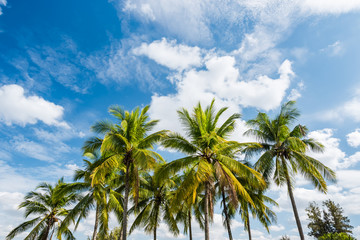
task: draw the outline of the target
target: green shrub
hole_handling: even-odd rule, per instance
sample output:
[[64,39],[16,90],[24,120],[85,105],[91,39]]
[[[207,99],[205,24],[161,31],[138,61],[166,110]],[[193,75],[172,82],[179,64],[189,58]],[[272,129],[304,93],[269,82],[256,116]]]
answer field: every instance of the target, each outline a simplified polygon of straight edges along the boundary
[[329,233],[327,234],[326,234],[318,238],[318,240],[356,240],[356,239],[346,233]]

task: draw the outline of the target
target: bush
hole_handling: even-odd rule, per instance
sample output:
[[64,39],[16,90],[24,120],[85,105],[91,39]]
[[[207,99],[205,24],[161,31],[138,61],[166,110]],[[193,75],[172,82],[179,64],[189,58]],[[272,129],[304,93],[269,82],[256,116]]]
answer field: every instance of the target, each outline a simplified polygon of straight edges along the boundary
[[318,240],[356,240],[356,239],[349,235],[345,233],[330,233],[326,234],[318,238]]

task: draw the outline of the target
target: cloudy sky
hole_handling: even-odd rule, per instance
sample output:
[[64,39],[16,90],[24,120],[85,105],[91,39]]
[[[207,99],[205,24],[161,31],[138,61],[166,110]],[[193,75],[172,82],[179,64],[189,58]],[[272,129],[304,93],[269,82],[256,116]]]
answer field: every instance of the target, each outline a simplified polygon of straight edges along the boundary
[[[74,168],[82,167],[81,145],[92,134],[88,129],[95,121],[109,117],[107,110],[111,104],[118,104],[129,110],[137,106],[151,105],[150,114],[153,119],[161,119],[158,128],[181,131],[175,111],[181,107],[190,108],[199,101],[206,105],[215,97],[217,107],[229,106],[228,114],[236,112],[242,113],[234,139],[241,141],[250,140],[241,135],[246,129],[244,121],[253,118],[259,110],[272,115],[277,112],[281,104],[289,100],[296,100],[302,115],[298,120],[311,130],[310,136],[322,142],[327,149],[323,154],[314,156],[337,171],[338,182],[330,186],[327,196],[316,191],[302,178],[297,178],[295,194],[304,229],[307,223],[305,209],[310,201],[321,201],[330,198],[341,204],[354,226],[354,235],[360,239],[360,78],[360,0],[243,0],[239,1],[215,0],[124,0],[94,1],[0,0],[0,238],[4,238],[11,229],[23,221],[22,212],[16,210],[24,195],[42,181],[52,182],[62,176],[71,181]],[[278,223],[271,227],[270,235],[254,221],[253,234],[255,239],[277,239],[286,234],[297,240],[297,232],[286,190],[273,186],[269,193],[281,206],[274,209],[278,215]],[[218,207],[211,230],[213,239],[227,239]],[[93,216],[82,223],[77,234],[81,240],[92,233]],[[237,217],[233,223],[234,239],[247,239],[241,222]],[[159,233],[160,239],[171,239],[166,226],[161,225]],[[130,239],[152,239],[138,230]],[[174,154],[162,152],[169,161],[174,158]],[[202,239],[202,232],[196,227],[195,236]],[[182,234],[179,239],[187,239]]]

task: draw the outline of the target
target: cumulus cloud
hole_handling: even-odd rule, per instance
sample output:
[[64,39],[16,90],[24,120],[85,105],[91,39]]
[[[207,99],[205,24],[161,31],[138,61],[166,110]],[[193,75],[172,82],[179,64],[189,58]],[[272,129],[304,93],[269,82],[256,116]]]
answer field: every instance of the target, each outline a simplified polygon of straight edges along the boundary
[[177,45],[176,40],[171,41],[167,41],[164,37],[161,41],[155,41],[150,44],[143,43],[138,47],[133,50],[134,54],[139,55],[144,55],[155,61],[160,64],[172,69],[176,70],[181,71],[190,67],[195,67],[200,65],[202,61],[200,49],[199,47],[190,47],[186,45],[178,44]]
[[221,56],[214,55],[204,58],[204,67],[200,69],[191,69],[186,71],[175,81],[177,93],[163,96],[157,94],[152,96],[151,108],[149,112],[152,118],[162,120],[161,124],[163,128],[181,130],[180,126],[176,125],[177,119],[177,115],[176,111],[182,107],[190,109],[199,101],[204,105],[209,104],[210,99],[215,98],[218,107],[229,106],[229,112],[241,112],[240,106],[245,107],[254,107],[266,110],[274,109],[280,105],[290,84],[293,73],[290,61],[286,60],[282,63],[278,70],[279,78],[273,79],[267,76],[263,75],[253,80],[243,81],[239,80],[239,71],[235,66],[235,58],[231,56]]
[[19,85],[11,84],[13,85],[5,85],[0,88],[0,121],[8,125],[17,124],[23,126],[30,124],[36,124],[39,120],[48,125],[58,126],[60,127],[69,128],[69,126],[66,122],[62,120],[64,109],[62,106],[55,104],[35,95],[29,96],[25,95],[25,90]]
[[323,153],[309,153],[309,155],[319,160],[327,166],[335,170],[341,169],[345,169],[353,166],[360,161],[360,152],[356,152],[354,155],[347,156],[345,152],[340,149],[340,139],[334,137],[334,131],[331,129],[323,129],[308,133],[308,137],[316,140],[323,144],[325,148]]
[[355,147],[356,147],[360,146],[360,129],[356,129],[355,131],[350,133],[346,135],[347,142],[350,146]]

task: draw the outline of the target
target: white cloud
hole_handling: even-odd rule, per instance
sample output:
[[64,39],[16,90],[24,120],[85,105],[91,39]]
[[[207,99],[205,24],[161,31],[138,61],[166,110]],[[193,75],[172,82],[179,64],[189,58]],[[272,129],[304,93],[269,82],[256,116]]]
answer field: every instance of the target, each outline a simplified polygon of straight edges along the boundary
[[27,176],[16,171],[13,167],[9,166],[5,161],[0,160],[0,192],[19,192],[28,191],[35,186],[36,186],[37,182],[37,181],[32,178],[27,177]]
[[22,137],[15,137],[12,142],[12,146],[13,145],[15,150],[22,153],[27,156],[43,161],[46,161],[51,162],[55,160],[46,147],[41,144],[35,142],[27,139],[25,139],[21,136]]
[[3,85],[0,89],[0,121],[5,123],[7,125],[18,124],[24,126],[28,124],[35,124],[39,121],[41,121],[48,125],[58,126],[60,127],[69,128],[69,126],[66,122],[62,120],[64,109],[62,106],[55,104],[35,95],[30,96],[26,96],[23,88],[18,85],[13,84],[11,85]]
[[[40,138],[41,141],[30,140],[21,135],[13,137],[10,141],[10,143],[13,149],[27,156],[43,161],[52,162],[56,160],[64,159],[64,154],[71,152],[79,152],[75,149],[70,147],[59,139],[52,139]],[[40,137],[37,135],[38,139]]]
[[356,122],[360,122],[360,110],[359,112],[360,106],[360,89],[356,89],[354,96],[349,100],[340,105],[340,106],[330,110],[323,112],[318,115],[318,119],[325,120],[330,121],[328,120],[333,120],[342,121],[345,119],[350,119]]
[[239,71],[235,66],[235,61],[234,57],[228,56],[213,56],[205,58],[205,69],[201,70],[191,69],[183,73],[175,82],[177,91],[175,94],[170,94],[165,96],[153,95],[149,114],[154,119],[161,119],[161,126],[166,129],[181,131],[181,127],[178,123],[177,110],[183,107],[190,110],[199,101],[204,105],[208,105],[211,99],[215,98],[217,107],[229,106],[228,113],[241,112],[240,106],[247,107],[254,107],[269,110],[278,107],[281,103],[290,84],[290,79],[293,74],[290,61],[287,60],[283,62],[278,71],[280,75],[278,79],[272,79],[267,76],[259,76],[256,80],[244,81],[239,81]]
[[147,91],[151,87],[162,85],[158,79],[157,74],[162,71],[148,64],[144,64],[133,52],[133,48],[140,45],[140,40],[135,37],[134,38],[124,39],[120,41],[115,40],[111,42],[110,46],[92,54],[86,58],[84,58],[82,62],[85,67],[93,71],[98,79],[104,84],[115,82],[116,86],[134,83],[141,84],[140,88],[146,86]]
[[309,12],[313,14],[338,14],[347,13],[353,11],[359,11],[360,9],[360,1],[356,0],[350,0],[346,1],[340,0],[319,0],[315,1],[309,0],[302,0],[304,1],[299,1],[301,6],[304,13],[308,13]]
[[301,97],[301,92],[300,94],[299,90],[295,89],[292,89],[288,97],[287,96],[288,100],[294,101]]
[[176,40],[171,41],[167,41],[164,37],[161,41],[155,41],[150,44],[143,43],[138,47],[133,50],[134,54],[139,55],[145,55],[152,59],[158,63],[172,69],[180,71],[193,67],[200,66],[202,61],[200,49],[199,47],[190,47],[186,45],[178,44],[177,45]]
[[280,224],[277,225],[273,225],[269,227],[270,231],[276,231],[274,232],[282,231],[286,228],[282,225]]
[[329,45],[325,48],[321,49],[321,51],[326,53],[330,56],[338,56],[342,54],[344,50],[344,46],[343,45],[340,41],[338,41],[334,42],[335,43]]
[[339,168],[341,165],[341,163],[346,156],[345,152],[342,151],[339,146],[340,144],[340,139],[333,137],[334,133],[332,129],[322,129],[324,130],[319,130],[310,132],[308,135],[309,138],[312,138],[324,145],[325,150],[321,153],[310,153],[309,155],[319,160],[324,164],[329,167],[333,169]]
[[160,25],[164,30],[189,40],[211,39],[211,33],[206,23],[206,21],[203,2],[199,1],[185,0],[181,1],[173,0],[141,0],[131,1],[129,0],[124,4],[119,0],[119,11],[122,11],[134,13],[142,20],[149,21],[153,21]]
[[7,0],[0,0],[0,15],[2,15],[2,6],[6,6],[7,4]]
[[353,166],[359,162],[360,162],[360,152],[356,152],[355,154],[348,156],[340,148],[340,139],[333,137],[334,133],[332,129],[323,129],[321,130],[313,131],[308,134],[308,137],[314,139],[324,145],[325,148],[323,152],[318,153],[310,152],[309,155],[319,160],[327,166],[334,170],[343,169],[349,168],[349,167]]
[[355,131],[350,133],[346,135],[347,142],[350,146],[355,147],[356,147],[360,146],[360,129],[356,129]]

